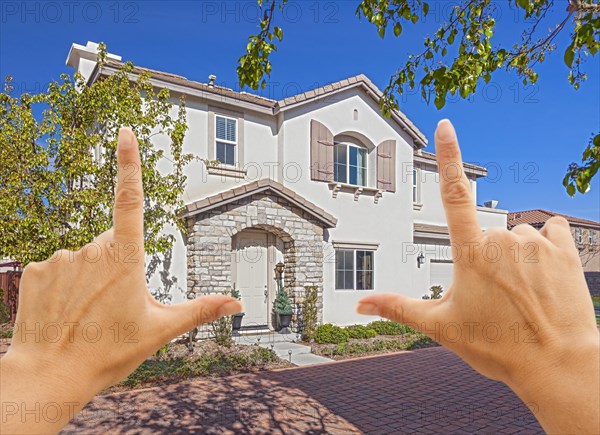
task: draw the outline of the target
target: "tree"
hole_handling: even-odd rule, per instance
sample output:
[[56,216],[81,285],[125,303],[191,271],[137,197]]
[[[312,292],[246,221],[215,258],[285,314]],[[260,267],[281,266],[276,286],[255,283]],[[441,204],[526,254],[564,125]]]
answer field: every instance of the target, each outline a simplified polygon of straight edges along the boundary
[[[116,147],[118,130],[121,125],[131,126],[138,138],[142,155],[141,173],[145,192],[145,250],[150,255],[159,256],[168,252],[173,243],[173,237],[161,231],[169,224],[184,229],[177,215],[186,180],[183,170],[192,157],[181,150],[187,127],[185,101],[181,100],[175,117],[171,115],[173,107],[168,90],[155,91],[146,72],[141,72],[134,81],[130,75],[134,70],[133,64],[127,63],[115,74],[103,76],[88,86],[81,75],[62,75],[59,82],[52,82],[46,91],[33,95],[11,96],[11,78],[7,77],[5,90],[0,97],[0,255],[16,259],[24,265],[32,261],[42,261],[59,249],[78,250],[95,237],[112,226],[112,207],[117,174]],[[105,67],[107,48],[101,43],[98,58],[100,68]],[[150,142],[162,136],[169,144],[161,150]],[[166,174],[159,172],[158,167],[169,160],[172,170]],[[96,252],[91,249],[85,253],[93,262]]]
[[[459,95],[464,99],[475,93],[479,85],[490,81],[493,74],[500,70],[516,73],[525,85],[536,83],[539,77],[534,68],[546,59],[547,55],[556,49],[555,37],[568,26],[571,30],[570,41],[564,49],[564,61],[569,71],[567,79],[576,91],[587,78],[583,70],[585,57],[596,54],[600,48],[600,5],[597,0],[569,0],[563,20],[557,23],[549,23],[548,13],[556,5],[564,4],[553,0],[507,0],[510,6],[523,13],[525,20],[520,37],[516,36],[513,46],[493,46],[496,23],[493,17],[496,3],[489,0],[460,0],[452,9],[447,21],[442,23],[436,32],[424,39],[424,46],[418,53],[410,55],[391,77],[380,102],[382,113],[387,116],[398,107],[396,96],[418,87],[427,103],[432,99],[438,110],[445,106],[447,95]],[[275,42],[283,40],[283,29],[274,25],[277,0],[271,0],[270,5],[265,7],[259,33],[250,37],[245,53],[239,60],[237,71],[240,85],[257,89],[266,85],[265,78],[273,70],[268,56],[277,49]],[[362,0],[355,11],[359,18],[366,18],[376,29],[382,39],[390,30],[396,38],[401,36],[404,26],[417,23],[429,13],[429,0]],[[591,181],[600,168],[600,133],[594,133],[584,151],[581,164],[571,163],[563,181],[569,195],[588,192]],[[545,24],[554,24],[548,32],[543,30]],[[278,7],[282,10],[288,0],[284,0]],[[263,0],[258,0],[259,7],[263,7]]]

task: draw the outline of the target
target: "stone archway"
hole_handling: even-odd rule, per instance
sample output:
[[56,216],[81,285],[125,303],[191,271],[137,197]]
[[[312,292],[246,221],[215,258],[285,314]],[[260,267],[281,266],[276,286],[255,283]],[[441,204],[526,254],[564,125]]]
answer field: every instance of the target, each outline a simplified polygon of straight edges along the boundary
[[188,260],[188,299],[192,299],[201,295],[226,292],[232,288],[232,237],[246,229],[261,229],[273,234],[282,239],[284,243],[284,285],[297,308],[303,303],[304,287],[309,285],[318,287],[318,319],[322,319],[323,259],[323,223],[311,213],[293,203],[275,191],[267,190],[245,196],[194,214],[187,219],[188,225],[187,256]]

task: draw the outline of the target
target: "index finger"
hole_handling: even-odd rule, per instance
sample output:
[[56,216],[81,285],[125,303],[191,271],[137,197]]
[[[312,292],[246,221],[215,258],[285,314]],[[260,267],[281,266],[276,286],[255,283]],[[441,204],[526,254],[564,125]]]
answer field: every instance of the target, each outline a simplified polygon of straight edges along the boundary
[[127,127],[121,127],[119,131],[117,150],[118,178],[113,215],[114,238],[127,242],[143,243],[143,193],[141,163],[138,142],[132,130]]
[[459,245],[477,240],[481,234],[481,231],[477,216],[475,203],[472,193],[471,186],[464,171],[462,159],[455,130],[450,121],[446,119],[439,122],[435,135],[435,144],[440,180],[440,189],[451,241]]

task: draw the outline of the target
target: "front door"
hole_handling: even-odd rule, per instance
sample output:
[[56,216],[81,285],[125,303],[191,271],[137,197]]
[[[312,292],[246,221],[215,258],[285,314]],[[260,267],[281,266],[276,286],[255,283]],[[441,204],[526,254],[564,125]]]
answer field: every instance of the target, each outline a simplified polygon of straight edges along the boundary
[[267,242],[267,234],[263,232],[257,232],[245,231],[237,235],[237,246],[235,259],[237,268],[237,272],[235,278],[235,284],[240,293],[245,313],[242,324],[244,327],[263,326],[268,324],[268,303],[267,280],[268,259]]

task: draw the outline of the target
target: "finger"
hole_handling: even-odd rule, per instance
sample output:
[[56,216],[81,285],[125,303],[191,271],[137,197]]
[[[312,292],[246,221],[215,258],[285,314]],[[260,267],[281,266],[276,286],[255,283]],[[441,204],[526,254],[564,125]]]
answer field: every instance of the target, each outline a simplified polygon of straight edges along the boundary
[[559,248],[566,249],[576,250],[576,249],[573,237],[571,233],[569,223],[565,218],[558,216],[554,216],[547,220],[544,226],[538,232]]
[[454,128],[449,120],[441,120],[435,134],[435,143],[440,181],[440,190],[447,220],[450,238],[454,244],[460,244],[477,240],[481,236],[481,231],[477,216],[474,198],[471,191],[471,187],[463,169],[461,154]]
[[442,300],[431,300],[415,299],[392,293],[378,293],[362,298],[359,302],[356,309],[359,314],[380,316],[409,326],[428,335],[428,331],[435,330],[435,325],[439,318],[439,312]]
[[227,296],[219,294],[214,294],[200,297],[196,299],[179,304],[171,305],[160,305],[159,310],[155,324],[158,329],[155,333],[163,343],[189,331],[201,324],[211,322],[221,317],[236,314],[243,311],[242,305],[237,299]]
[[113,222],[115,238],[127,242],[134,242],[141,243],[143,239],[143,190],[141,174],[141,163],[137,139],[131,129],[127,127],[121,127],[119,131],[117,151],[118,177],[113,214]]
[[518,235],[527,236],[536,236],[540,233],[535,228],[528,224],[519,224],[511,229],[511,232]]

